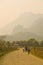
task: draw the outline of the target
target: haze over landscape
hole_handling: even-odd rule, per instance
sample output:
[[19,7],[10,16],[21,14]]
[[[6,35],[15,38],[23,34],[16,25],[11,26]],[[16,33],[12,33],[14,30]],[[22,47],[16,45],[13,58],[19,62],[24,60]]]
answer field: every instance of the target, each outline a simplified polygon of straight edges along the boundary
[[[39,1],[35,0],[37,1],[33,0],[17,0],[19,1],[15,0],[3,0],[5,1],[0,1],[0,35],[6,35],[7,36],[8,35],[14,36],[13,37],[13,39],[16,39],[18,40],[18,37],[20,39],[21,37],[21,40],[24,39],[22,40],[27,39],[30,37],[34,37],[39,39],[39,36],[41,40],[43,37],[43,28],[42,30],[43,26],[43,0],[37,0]],[[9,36],[8,36],[8,40],[9,38]],[[27,35],[27,33],[28,33],[28,34]],[[26,37],[23,37],[24,36]],[[11,37],[10,36],[10,38],[11,38]],[[16,38],[14,38],[14,37],[15,37]]]
[[43,0],[0,0],[0,65],[43,65]]

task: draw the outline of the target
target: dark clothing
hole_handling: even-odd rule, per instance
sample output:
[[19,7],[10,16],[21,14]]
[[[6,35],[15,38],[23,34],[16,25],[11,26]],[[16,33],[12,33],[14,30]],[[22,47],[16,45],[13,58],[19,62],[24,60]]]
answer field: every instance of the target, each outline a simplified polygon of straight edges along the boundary
[[27,47],[25,47],[25,51],[27,51]]
[[30,52],[30,48],[28,48],[28,55]]

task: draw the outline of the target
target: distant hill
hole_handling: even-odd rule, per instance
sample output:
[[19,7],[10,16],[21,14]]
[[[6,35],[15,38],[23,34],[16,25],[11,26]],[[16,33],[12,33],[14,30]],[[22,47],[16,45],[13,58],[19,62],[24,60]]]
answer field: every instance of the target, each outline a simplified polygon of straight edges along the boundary
[[34,39],[35,38],[37,40],[43,40],[43,36],[40,36],[36,34],[29,32],[19,32],[17,33],[13,34],[15,35],[7,35],[3,37],[0,37],[3,39],[7,41],[17,41],[24,40],[28,40],[32,38]]
[[25,40],[27,40],[31,38],[39,39],[40,38],[36,35],[32,33],[26,32],[19,32],[15,34],[10,36],[8,35],[4,38],[5,40],[14,41]]
[[6,35],[0,35],[0,39],[5,39],[6,37]]
[[[37,20],[40,21],[37,19],[41,19],[42,18],[43,20],[43,14],[35,14],[30,12],[26,12],[22,14],[17,18],[17,19],[8,24],[4,27],[1,29],[0,30],[0,34],[12,34],[12,30],[13,31],[15,32],[15,28],[17,24],[20,25],[24,26],[25,28],[28,27],[30,32],[30,29]],[[18,31],[19,31],[19,30],[18,29]]]
[[[10,40],[10,41],[13,41],[14,40],[16,41],[16,40],[28,40],[29,38],[35,38],[39,40],[43,40],[43,14],[33,14],[33,13],[28,13],[29,12],[25,13],[18,17],[16,20],[8,24],[7,26],[4,27],[3,29],[0,30],[1,31],[1,33],[4,33],[6,36],[5,37],[2,37],[3,39],[5,39],[5,40]],[[17,24],[19,24],[17,25]],[[1,38],[1,37],[0,38]]]
[[31,28],[31,32],[33,32],[41,36],[43,36],[43,18],[38,18],[40,19],[37,19],[34,23]]

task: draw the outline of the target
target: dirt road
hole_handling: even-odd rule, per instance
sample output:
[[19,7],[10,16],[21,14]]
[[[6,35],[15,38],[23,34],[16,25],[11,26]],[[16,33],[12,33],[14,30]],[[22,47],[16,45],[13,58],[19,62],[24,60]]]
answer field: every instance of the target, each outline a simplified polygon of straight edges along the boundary
[[0,65],[43,65],[43,60],[40,59],[30,54],[28,55],[25,51],[24,54],[21,48],[20,50],[11,52],[12,53],[6,54],[5,58],[4,56],[3,58],[0,63],[2,63]]

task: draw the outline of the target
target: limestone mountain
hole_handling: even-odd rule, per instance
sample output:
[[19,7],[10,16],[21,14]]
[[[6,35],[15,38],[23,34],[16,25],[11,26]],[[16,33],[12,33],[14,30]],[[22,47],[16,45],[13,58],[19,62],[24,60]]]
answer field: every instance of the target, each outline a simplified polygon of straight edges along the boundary
[[43,39],[43,14],[36,14],[30,13],[26,12],[28,13],[24,13],[18,17],[15,21],[13,21],[6,26],[0,30],[0,32],[5,34],[6,37],[3,38],[6,40],[11,40],[9,41],[18,40],[28,40],[30,38]]
[[[33,25],[35,21],[40,21],[37,19],[43,18],[43,14],[35,14],[30,12],[26,12],[22,14],[17,18],[17,19],[12,21],[12,22],[8,24],[4,27],[0,29],[0,34],[12,34],[12,31],[15,32],[15,29],[16,25],[22,25],[26,28],[29,28],[29,32],[30,30],[30,29]],[[19,30],[18,29],[18,31],[19,31]]]

